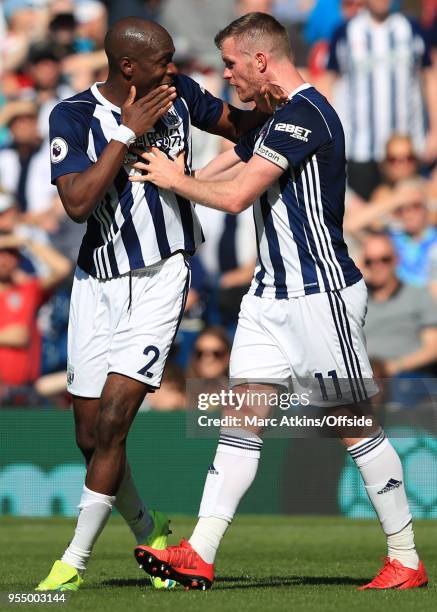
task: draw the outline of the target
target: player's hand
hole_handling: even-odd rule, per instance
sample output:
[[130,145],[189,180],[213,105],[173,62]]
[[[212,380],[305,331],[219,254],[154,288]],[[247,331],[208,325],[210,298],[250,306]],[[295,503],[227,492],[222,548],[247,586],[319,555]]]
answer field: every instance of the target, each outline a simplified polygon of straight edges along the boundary
[[121,120],[122,124],[134,131],[138,137],[151,130],[159,118],[165,114],[170,108],[177,94],[175,87],[166,84],[158,87],[150,92],[145,96],[135,101],[136,91],[135,85],[131,87],[128,97],[121,108]]
[[144,161],[139,161],[131,166],[137,170],[141,170],[146,173],[142,175],[134,175],[129,177],[130,182],[150,182],[161,188],[168,189],[172,189],[178,177],[183,176],[185,167],[183,151],[179,154],[175,161],[170,160],[165,154],[156,147],[152,147],[149,151],[144,151],[134,150]]
[[[274,83],[268,83],[263,85],[260,91],[260,100],[255,101],[257,106],[260,110],[267,110],[267,112],[273,113],[278,105],[285,104],[288,100],[289,94],[283,87],[278,84]],[[264,107],[261,109],[260,107]]]

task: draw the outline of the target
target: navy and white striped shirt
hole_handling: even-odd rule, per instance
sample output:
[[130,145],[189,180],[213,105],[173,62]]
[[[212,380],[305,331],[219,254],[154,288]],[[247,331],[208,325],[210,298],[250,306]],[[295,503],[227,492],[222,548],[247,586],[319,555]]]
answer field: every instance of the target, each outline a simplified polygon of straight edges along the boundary
[[236,152],[243,161],[248,161],[254,153],[281,167],[285,173],[253,204],[258,248],[258,260],[250,293],[262,297],[282,299],[341,289],[357,282],[363,277],[348,254],[342,231],[345,189],[345,154],[343,129],[337,114],[322,95],[306,83],[291,93],[288,103],[276,110],[272,118],[261,128],[243,137],[235,148]]
[[347,158],[357,162],[380,161],[384,156],[386,142],[393,133],[410,135],[418,152],[423,149],[427,125],[421,80],[421,70],[431,65],[428,45],[418,24],[399,13],[392,13],[381,24],[373,20],[369,12],[363,11],[340,27],[335,33],[331,42],[328,69],[339,73],[344,83],[344,100],[339,101],[341,117],[344,123],[347,141]]
[[[112,278],[133,270],[149,266],[182,249],[192,254],[203,240],[202,230],[192,204],[170,191],[158,188],[149,183],[132,183],[128,181],[129,173],[139,172],[122,166],[113,184],[87,220],[87,228],[78,257],[78,266],[93,276],[102,279]],[[120,123],[122,111],[103,97],[99,91],[98,84],[94,84],[90,89],[59,103],[50,114],[52,184],[62,175],[84,171],[96,162]],[[176,76],[174,82],[178,95],[170,111],[156,123],[152,131],[137,139],[136,147],[157,146],[173,160],[181,151],[185,151],[187,173],[191,167],[191,124],[205,130],[216,124],[222,113],[223,103],[186,76]],[[136,161],[136,157],[128,152],[124,162]]]

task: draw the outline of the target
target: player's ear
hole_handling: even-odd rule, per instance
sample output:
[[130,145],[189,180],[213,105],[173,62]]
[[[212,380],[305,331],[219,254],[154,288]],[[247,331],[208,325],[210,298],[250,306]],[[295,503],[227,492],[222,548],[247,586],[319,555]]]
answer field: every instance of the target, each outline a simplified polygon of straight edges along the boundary
[[255,55],[255,65],[258,71],[261,72],[265,72],[265,71],[267,67],[267,59],[265,54],[261,52],[257,52]]
[[119,62],[120,68],[124,75],[131,77],[133,74],[133,65],[132,60],[128,57],[122,57]]

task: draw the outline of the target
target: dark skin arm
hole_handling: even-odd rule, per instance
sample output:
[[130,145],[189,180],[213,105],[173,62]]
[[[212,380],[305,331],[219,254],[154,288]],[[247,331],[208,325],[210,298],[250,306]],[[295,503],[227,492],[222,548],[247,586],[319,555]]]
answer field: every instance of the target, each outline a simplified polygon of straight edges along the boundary
[[[78,223],[84,223],[93,211],[96,205],[104,196],[108,188],[112,184],[120,169],[127,151],[127,146],[121,142],[112,139],[105,148],[96,162],[82,173],[72,173],[59,177],[56,182],[57,189],[65,209],[70,218]],[[135,87],[132,86],[128,97],[121,110],[121,123],[129,128],[139,136],[150,130],[159,118],[168,111],[176,95],[175,88],[162,85],[139,100],[135,101],[136,93]]]
[[264,124],[273,113],[277,105],[285,103],[288,99],[288,93],[280,86],[273,84],[269,84],[264,87],[260,94],[256,109],[249,111],[241,110],[224,102],[222,114],[218,122],[207,131],[213,134],[219,135],[232,141],[237,142],[241,136],[251,130]]

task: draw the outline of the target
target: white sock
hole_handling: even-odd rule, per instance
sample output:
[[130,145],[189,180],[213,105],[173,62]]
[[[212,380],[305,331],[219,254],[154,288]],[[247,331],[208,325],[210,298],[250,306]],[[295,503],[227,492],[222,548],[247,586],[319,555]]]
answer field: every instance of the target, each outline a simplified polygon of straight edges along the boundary
[[388,551],[388,556],[392,559],[397,559],[405,566],[414,569],[418,569],[419,559],[415,548],[414,539],[414,534],[411,522],[406,527],[396,534],[390,535],[387,537]]
[[263,441],[256,435],[241,428],[228,428],[221,431],[214,461],[209,467],[199,512],[199,521],[190,539],[190,543],[203,560],[209,563],[213,563],[217,549],[228,525],[232,520],[240,501],[251,485],[256,475]]
[[91,554],[93,546],[104,527],[108,519],[111,512],[115,497],[109,496],[92,491],[84,485],[79,507],[80,511],[74,536],[63,556],[61,560],[81,571],[85,570],[87,562]]
[[388,539],[389,551],[388,555],[392,558],[398,559],[402,564],[413,569],[417,569],[419,560],[415,550],[413,529],[406,529],[411,523],[412,519],[405,490],[402,466],[398,455],[382,430],[375,437],[364,439],[347,449],[359,469],[363,479],[367,493],[381,523],[384,532]]
[[126,461],[126,467],[124,476],[117,493],[114,505],[131,529],[136,540],[137,544],[144,544],[146,539],[153,529],[153,521],[146,506],[140,496],[133,481],[129,464]]
[[194,549],[202,558],[207,563],[213,563],[215,558],[218,547],[230,523],[226,519],[210,516],[212,517],[199,518],[189,542]]

